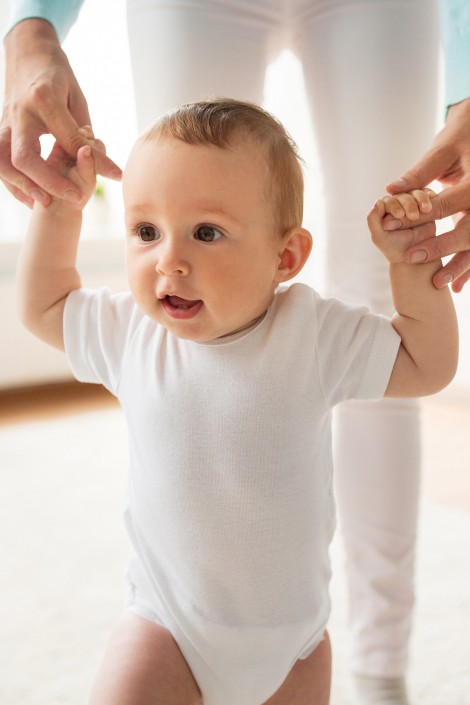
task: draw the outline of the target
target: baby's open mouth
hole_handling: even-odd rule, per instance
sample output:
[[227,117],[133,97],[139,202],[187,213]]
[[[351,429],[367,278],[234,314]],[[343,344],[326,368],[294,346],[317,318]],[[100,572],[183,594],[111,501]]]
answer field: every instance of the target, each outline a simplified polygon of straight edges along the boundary
[[199,300],[187,300],[177,296],[165,296],[166,299],[170,306],[177,308],[184,309],[188,309],[199,303]]
[[195,316],[199,311],[203,303],[201,300],[189,300],[173,295],[167,295],[162,300],[162,305],[166,313],[173,318],[186,319]]

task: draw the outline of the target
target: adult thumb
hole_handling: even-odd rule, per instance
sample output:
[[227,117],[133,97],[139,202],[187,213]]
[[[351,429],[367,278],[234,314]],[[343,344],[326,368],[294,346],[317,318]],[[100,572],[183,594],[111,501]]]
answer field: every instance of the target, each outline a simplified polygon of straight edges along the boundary
[[422,189],[446,172],[447,164],[447,159],[445,154],[440,150],[430,149],[424,154],[422,158],[405,172],[397,179],[387,184],[386,189],[388,193],[392,195],[417,189]]

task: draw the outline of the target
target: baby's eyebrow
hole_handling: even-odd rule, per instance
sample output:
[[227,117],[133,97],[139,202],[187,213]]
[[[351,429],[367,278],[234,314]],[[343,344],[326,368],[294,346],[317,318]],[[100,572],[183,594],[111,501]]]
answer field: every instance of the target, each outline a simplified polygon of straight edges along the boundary
[[233,213],[225,209],[218,204],[204,201],[196,204],[196,209],[203,213],[217,218],[220,217],[227,219],[238,225],[241,223],[240,219]]
[[[233,224],[240,225],[242,221],[233,213],[226,209],[218,203],[209,201],[202,201],[192,204],[191,209],[196,217],[201,221],[222,218],[229,221]],[[126,215],[132,219],[137,216],[142,217],[155,211],[155,202],[146,202],[142,201],[125,206]]]
[[148,212],[155,208],[155,203],[147,202],[133,203],[129,205],[125,204],[125,211],[132,213],[136,212],[139,213],[144,212]]

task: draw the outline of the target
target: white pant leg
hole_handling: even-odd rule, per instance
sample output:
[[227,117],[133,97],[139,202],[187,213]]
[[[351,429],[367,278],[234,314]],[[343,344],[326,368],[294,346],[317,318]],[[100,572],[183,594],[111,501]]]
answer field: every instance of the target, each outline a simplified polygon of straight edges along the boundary
[[[312,108],[324,180],[327,233],[327,293],[346,300],[365,302],[377,312],[390,313],[392,308],[388,283],[387,262],[370,242],[365,216],[375,199],[384,193],[384,186],[418,158],[430,144],[436,126],[438,30],[434,4],[428,0],[338,0],[330,3],[299,0],[303,14],[299,42],[308,94]],[[352,632],[352,670],[378,676],[400,676],[406,667],[413,601],[413,564],[419,488],[419,408],[414,400],[385,400],[378,402],[352,402],[339,407],[335,425],[335,465],[337,497],[346,550]]]
[[278,32],[280,15],[279,0],[262,0],[256,3],[232,0],[128,0],[127,11],[130,46],[139,129],[147,128],[162,113],[185,102],[212,97],[230,97],[262,103],[266,69]]

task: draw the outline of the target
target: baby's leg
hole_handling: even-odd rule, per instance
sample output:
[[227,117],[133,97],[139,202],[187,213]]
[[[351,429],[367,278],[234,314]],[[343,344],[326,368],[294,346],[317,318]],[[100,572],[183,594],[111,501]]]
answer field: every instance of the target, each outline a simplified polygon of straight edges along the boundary
[[331,649],[328,634],[325,631],[324,639],[306,660],[298,660],[280,688],[264,705],[328,705],[330,698],[331,676]]
[[195,680],[177,644],[169,632],[163,627],[129,612],[123,615],[112,635],[91,694],[89,705],[198,705],[202,702],[200,692]]

